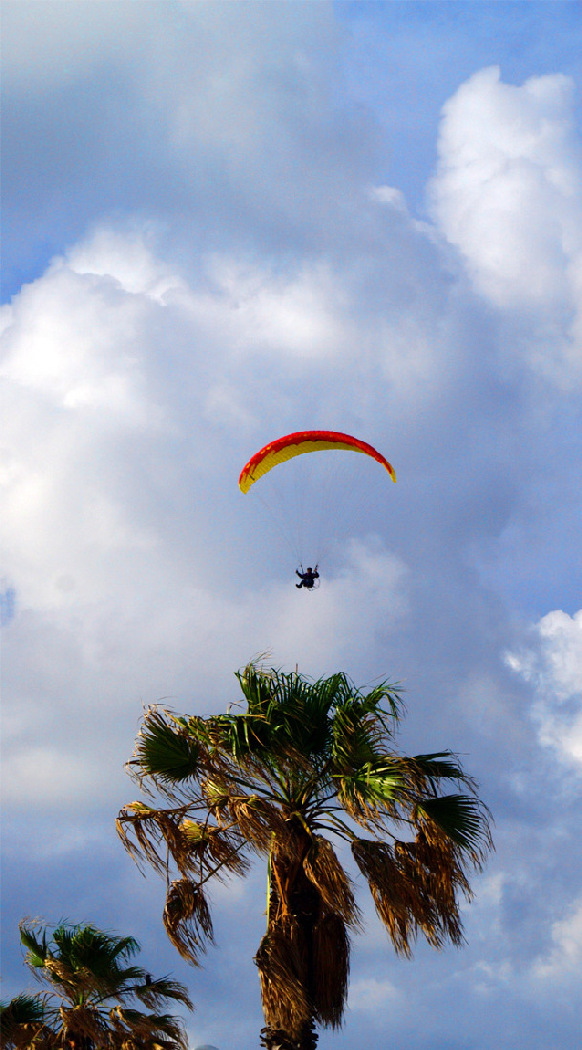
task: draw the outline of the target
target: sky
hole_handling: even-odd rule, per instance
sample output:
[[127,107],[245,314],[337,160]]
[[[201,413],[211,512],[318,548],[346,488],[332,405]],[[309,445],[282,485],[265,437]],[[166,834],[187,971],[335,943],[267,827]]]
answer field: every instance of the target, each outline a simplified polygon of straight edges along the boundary
[[[160,702],[184,713],[214,714],[239,698],[234,672],[260,653],[274,666],[316,677],[342,669],[362,688],[383,678],[403,684],[407,708],[397,743],[407,752],[457,751],[493,815],[495,848],[463,911],[466,945],[437,952],[419,942],[412,961],[395,958],[364,886],[356,884],[367,927],[353,943],[350,996],[343,1029],[319,1036],[322,1050],[406,1045],[411,1050],[572,1050],[579,1046],[582,945],[582,560],[580,545],[582,442],[582,10],[579,2],[182,2],[21,0],[3,4],[3,205],[1,530],[3,779],[2,996],[30,988],[16,928],[24,916],[91,922],[141,941],[143,965],[185,981],[197,1010],[187,1021],[190,1045],[252,1050],[262,1023],[255,954],[264,928],[265,871],[213,892],[217,943],[198,970],[181,961],[162,930],[164,884],[139,873],[115,836],[114,817],[138,792],[125,771],[145,705]],[[301,459],[243,497],[236,481],[250,455],[275,436],[320,427],[352,433],[379,448],[396,468],[396,486],[378,466],[348,453],[330,469]],[[296,590],[294,570],[319,558],[321,586],[311,594]]]

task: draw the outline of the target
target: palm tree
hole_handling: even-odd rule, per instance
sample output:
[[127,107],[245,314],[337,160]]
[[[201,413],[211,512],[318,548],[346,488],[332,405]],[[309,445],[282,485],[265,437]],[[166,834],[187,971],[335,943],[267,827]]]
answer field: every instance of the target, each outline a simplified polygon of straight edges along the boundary
[[45,1050],[57,1046],[56,1034],[46,1022],[47,1012],[44,995],[31,995],[23,993],[8,1002],[2,1001],[0,1005],[0,1046],[6,1050],[29,1050],[33,1047]]
[[[169,1001],[193,1008],[185,987],[166,977],[154,979],[141,967],[130,963],[140,946],[133,937],[119,937],[99,930],[91,925],[58,925],[49,939],[47,928],[23,922],[20,926],[21,940],[26,949],[25,961],[37,978],[50,986],[51,991],[37,996],[22,995],[4,1005],[2,1011],[2,1046],[14,1050],[27,1047],[42,1050],[187,1050],[187,1042],[182,1022],[178,1018],[157,1011]],[[138,1009],[136,1003],[147,1008]]]
[[[126,847],[138,864],[147,863],[167,878],[168,889],[164,920],[168,935],[183,956],[196,963],[214,934],[206,894],[208,881],[246,873],[253,852],[268,859],[267,928],[255,958],[260,974],[264,1016],[263,1045],[272,1050],[315,1050],[315,1025],[340,1027],[347,996],[350,945],[349,933],[361,927],[351,879],[338,858],[335,846],[342,840],[350,844],[354,862],[368,882],[377,911],[398,953],[409,955],[418,930],[435,947],[463,942],[458,896],[471,897],[467,869],[480,869],[491,843],[487,808],[477,798],[475,785],[450,752],[405,757],[394,750],[394,735],[401,709],[399,690],[384,682],[365,695],[342,673],[317,681],[252,664],[237,674],[247,709],[209,717],[183,717],[155,706],[146,711],[129,769],[149,798],[124,806],[117,827]],[[440,794],[442,783],[456,786],[456,793]]]

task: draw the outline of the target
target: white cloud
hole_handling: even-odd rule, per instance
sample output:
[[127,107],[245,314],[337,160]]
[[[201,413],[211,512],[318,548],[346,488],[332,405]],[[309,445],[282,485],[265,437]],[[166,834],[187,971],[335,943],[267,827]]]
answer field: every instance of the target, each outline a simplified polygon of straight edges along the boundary
[[211,273],[219,303],[228,302],[231,312],[227,313],[231,339],[245,355],[262,352],[277,358],[282,354],[310,358],[342,356],[342,347],[346,339],[341,286],[327,264],[307,265],[293,275],[278,275],[256,265],[245,267],[228,258],[216,257],[212,260]]
[[91,69],[128,50],[120,44],[123,40],[141,38],[144,16],[148,23],[147,10],[136,10],[132,4],[112,4],[83,0],[73,5],[44,0],[32,11],[27,5],[9,4],[3,13],[4,31],[11,44],[5,48],[3,59],[3,72],[5,84],[27,94],[41,93],[74,83]]
[[578,980],[582,958],[582,900],[578,900],[565,917],[555,922],[552,927],[552,936],[553,946],[551,950],[546,956],[539,959],[535,965],[533,971],[535,977],[544,981],[562,981],[569,977]]
[[[537,881],[518,874],[538,869],[544,834],[556,829],[555,801],[542,794],[531,770],[531,736],[497,663],[509,616],[502,595],[485,591],[474,567],[475,536],[494,544],[531,483],[530,463],[540,463],[539,413],[561,408],[558,392],[525,405],[505,379],[507,337],[516,313],[523,320],[514,375],[540,352],[539,331],[558,330],[564,353],[577,298],[576,158],[567,83],[547,77],[510,89],[489,72],[463,86],[445,112],[438,221],[462,254],[486,303],[476,301],[455,252],[431,229],[413,221],[398,190],[372,186],[368,164],[347,156],[354,128],[327,110],[328,88],[309,65],[327,32],[328,8],[306,6],[320,29],[307,49],[299,46],[305,26],[287,35],[247,22],[247,37],[221,36],[225,18],[240,19],[238,5],[172,5],[173,16],[192,29],[177,46],[175,28],[143,57],[139,91],[147,75],[164,193],[185,223],[179,252],[149,220],[99,224],[16,296],[4,315],[3,514],[3,589],[14,588],[16,614],[7,626],[5,648],[5,745],[10,807],[34,813],[35,797],[67,827],[95,801],[107,822],[119,784],[125,801],[133,793],[123,774],[143,705],[157,700],[184,712],[221,710],[240,695],[232,672],[254,654],[268,649],[273,664],[317,675],[344,668],[360,685],[388,674],[410,683],[405,749],[458,746],[469,774],[475,772],[508,844],[502,875],[493,866],[468,921],[479,950],[472,970],[456,952],[435,958],[421,944],[408,974],[410,1000],[372,967],[388,953],[377,921],[363,946],[373,978],[356,978],[349,998],[362,1030],[374,1013],[405,1014],[398,1002],[414,1002],[420,972],[424,999],[443,1012],[434,1039],[450,1031],[450,1006],[478,989],[492,995],[508,982],[511,935],[529,973],[533,935],[550,905],[539,892],[559,862],[549,857]],[[243,460],[276,433],[330,424],[367,437],[393,460],[399,478],[358,497],[344,480],[338,488],[356,514],[337,513],[335,500],[322,499],[324,531],[330,538],[319,591],[295,591],[294,560],[261,509],[236,489]],[[513,666],[558,699],[535,708],[542,740],[556,743],[565,757],[578,755],[579,620],[562,613],[543,620],[527,652],[513,656]],[[548,505],[559,515],[562,497],[557,485],[554,500],[541,490],[519,537],[523,551]],[[50,85],[60,53],[53,40],[38,78]],[[579,957],[558,924],[555,943],[566,957]],[[180,197],[176,186],[199,187],[206,180],[208,195]],[[516,563],[502,550],[500,574],[511,575]],[[266,22],[287,5],[258,5]],[[222,234],[202,248],[204,223]],[[239,226],[222,229],[226,201]],[[519,196],[519,209],[505,225],[504,210]],[[563,824],[569,820],[568,799],[561,799]],[[123,210],[139,211],[132,194]],[[506,230],[506,252],[495,255]],[[563,457],[577,455],[569,441]]]
[[572,616],[560,610],[554,610],[542,618],[532,631],[534,641],[533,645],[520,651],[506,654],[507,665],[534,685],[537,698],[532,712],[538,725],[541,743],[559,749],[567,759],[582,763],[582,609]]
[[[33,809],[37,812],[56,809],[69,812],[88,808],[101,809],[106,796],[110,796],[113,781],[109,775],[104,783],[102,764],[98,757],[91,757],[86,753],[76,755],[67,749],[50,746],[24,747],[5,755],[2,772],[4,805],[10,810],[15,807],[19,809]],[[118,789],[123,778],[119,776],[116,785]]]
[[398,1000],[401,994],[396,986],[389,980],[372,977],[355,979],[350,985],[349,996],[349,1008],[357,1011],[372,1011],[376,1015],[393,1008],[394,1002]]
[[398,188],[387,185],[380,186],[371,188],[370,193],[371,199],[387,205],[404,214],[408,214],[408,209],[404,195]]
[[573,369],[579,378],[582,365],[582,151],[575,121],[573,80],[560,74],[532,77],[520,86],[501,82],[499,68],[491,67],[472,76],[444,106],[439,138],[439,168],[430,190],[434,213],[446,237],[461,250],[477,288],[502,310],[517,311],[535,321],[538,328],[537,341],[530,342],[528,355],[537,368],[564,381]]
[[[236,482],[242,463],[260,437],[317,424],[352,430],[359,426],[370,440],[382,443],[384,403],[415,386],[415,398],[435,400],[442,385],[426,381],[436,371],[437,350],[431,337],[431,312],[415,318],[414,302],[404,316],[385,321],[374,302],[369,318],[365,309],[365,273],[349,266],[336,273],[329,263],[301,264],[284,272],[215,254],[203,260],[200,280],[189,283],[177,270],[156,256],[152,231],[120,233],[104,225],[51,264],[44,275],[24,288],[4,310],[3,363],[6,397],[2,474],[5,505],[3,543],[21,605],[39,609],[110,598],[138,580],[156,580],[156,589],[209,582],[213,550],[219,543],[212,499],[240,500]],[[220,556],[214,577],[226,578],[233,558]],[[360,532],[377,532],[382,519],[371,513]],[[365,558],[357,571],[372,589],[375,585]],[[376,417],[375,404],[382,410],[377,439],[367,419]],[[340,581],[335,581],[339,607],[344,608]],[[374,571],[384,581],[382,553]],[[228,513],[239,514],[239,502]]]
[[142,223],[139,229],[122,233],[109,227],[99,227],[88,237],[71,248],[66,254],[66,265],[75,273],[87,275],[91,274],[115,278],[125,292],[144,295],[163,305],[169,294],[185,288],[185,283],[172,268],[155,256],[155,227]]
[[[23,804],[63,764],[70,771],[60,786],[56,780],[44,796],[44,806],[74,807],[84,791],[77,779],[86,765],[89,793],[96,777],[81,729],[70,730],[80,757],[69,762],[55,741],[57,715],[77,727],[76,716],[99,710],[99,745],[121,764],[129,752],[139,706],[171,694],[177,706],[190,704],[191,672],[195,668],[201,696],[220,682],[236,694],[231,672],[258,651],[269,650],[277,666],[300,666],[308,674],[349,667],[355,645],[361,658],[407,619],[407,566],[373,531],[383,520],[370,509],[339,539],[316,596],[295,591],[292,559],[277,552],[277,538],[251,503],[243,503],[236,483],[244,458],[241,427],[250,453],[259,418],[267,431],[292,429],[302,383],[287,377],[287,361],[311,353],[310,328],[332,398],[341,404],[345,395],[331,354],[344,326],[341,284],[328,269],[298,271],[284,277],[209,258],[205,278],[194,288],[156,255],[148,230],[142,238],[103,227],[56,261],[5,308],[3,375],[5,383],[2,556],[17,608],[6,653],[9,700],[5,707],[12,804]],[[46,748],[33,752],[22,743],[30,718],[46,732]],[[248,380],[259,354],[270,353],[272,369]],[[119,732],[119,718],[127,730],[125,747],[111,747]],[[296,341],[294,318],[304,321]],[[29,674],[18,672],[25,654]]]

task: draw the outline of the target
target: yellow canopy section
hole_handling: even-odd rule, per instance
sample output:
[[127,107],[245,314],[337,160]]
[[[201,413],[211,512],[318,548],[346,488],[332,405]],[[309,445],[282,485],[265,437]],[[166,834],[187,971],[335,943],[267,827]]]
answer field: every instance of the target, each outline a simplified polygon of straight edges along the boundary
[[247,493],[253,483],[277,465],[299,455],[313,452],[331,450],[343,450],[362,453],[370,456],[384,466],[394,481],[396,481],[394,469],[384,456],[369,444],[354,437],[340,432],[328,431],[306,431],[292,433],[271,442],[254,455],[250,459],[241,472],[239,480],[239,487],[243,493]]

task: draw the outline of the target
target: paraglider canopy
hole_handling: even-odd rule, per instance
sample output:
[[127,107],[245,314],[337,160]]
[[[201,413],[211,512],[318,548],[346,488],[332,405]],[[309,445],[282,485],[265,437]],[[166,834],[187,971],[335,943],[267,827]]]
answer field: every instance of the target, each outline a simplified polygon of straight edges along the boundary
[[283,436],[269,443],[251,457],[248,463],[244,466],[239,479],[239,487],[243,493],[247,493],[253,483],[277,465],[301,454],[330,450],[342,450],[362,453],[370,456],[386,468],[393,481],[396,481],[395,470],[383,455],[366,442],[341,432],[329,431],[302,431]]

